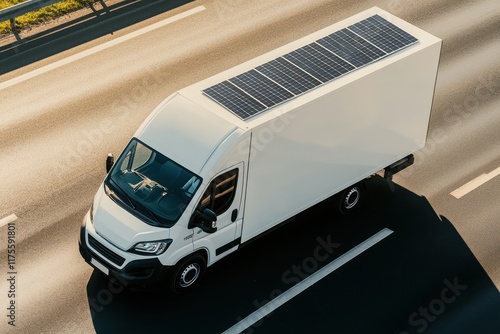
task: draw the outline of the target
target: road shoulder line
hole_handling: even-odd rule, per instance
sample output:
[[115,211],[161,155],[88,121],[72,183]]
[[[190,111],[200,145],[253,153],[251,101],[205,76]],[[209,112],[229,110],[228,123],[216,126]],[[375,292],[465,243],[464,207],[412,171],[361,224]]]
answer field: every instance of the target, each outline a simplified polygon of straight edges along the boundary
[[240,333],[250,327],[255,323],[263,318],[275,310],[331,273],[353,259],[379,242],[394,232],[387,228],[385,228],[331,262],[327,265],[295,285],[248,316],[222,333],[225,334],[233,334]]
[[53,63],[6,81],[0,84],[0,90],[10,87],[60,67],[84,58],[88,56],[109,48],[134,38],[162,27],[207,9],[203,6],[198,6],[196,7],[153,24],[107,42],[76,54],[60,60]]

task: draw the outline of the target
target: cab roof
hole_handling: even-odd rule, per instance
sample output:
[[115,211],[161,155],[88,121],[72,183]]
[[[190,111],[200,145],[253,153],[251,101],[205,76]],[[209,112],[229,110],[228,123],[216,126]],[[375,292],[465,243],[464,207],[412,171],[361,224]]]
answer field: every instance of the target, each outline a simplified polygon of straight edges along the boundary
[[183,96],[176,93],[163,102],[148,118],[134,135],[140,140],[181,165],[195,173],[199,173],[206,162],[215,149],[232,133],[238,128],[235,124],[207,110]]

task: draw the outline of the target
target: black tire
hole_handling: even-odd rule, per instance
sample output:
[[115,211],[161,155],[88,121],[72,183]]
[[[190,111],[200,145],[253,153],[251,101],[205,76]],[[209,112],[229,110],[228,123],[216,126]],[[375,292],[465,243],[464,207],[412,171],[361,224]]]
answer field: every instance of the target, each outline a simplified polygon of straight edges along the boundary
[[361,205],[362,201],[364,197],[364,193],[365,189],[363,180],[356,184],[349,187],[342,191],[338,197],[336,202],[337,208],[341,214],[347,215],[357,210]]
[[204,257],[198,253],[194,253],[181,260],[176,266],[170,279],[169,286],[170,290],[175,293],[183,293],[188,291],[194,288],[201,280],[203,276],[206,269],[206,261]]

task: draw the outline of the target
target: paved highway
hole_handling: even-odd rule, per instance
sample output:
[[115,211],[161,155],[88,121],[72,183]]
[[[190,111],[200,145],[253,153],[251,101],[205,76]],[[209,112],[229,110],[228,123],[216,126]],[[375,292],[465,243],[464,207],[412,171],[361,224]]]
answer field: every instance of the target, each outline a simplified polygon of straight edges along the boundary
[[[7,297],[10,287],[7,260],[8,225],[0,227],[0,288],[1,330],[23,333],[131,333],[141,330],[181,333],[222,332],[241,322],[247,333],[306,332],[373,333],[500,333],[500,304],[500,169],[500,42],[500,5],[497,0],[463,1],[425,1],[409,4],[402,0],[376,1],[261,1],[201,1],[159,1],[152,3],[122,1],[98,18],[86,17],[35,36],[21,45],[0,45],[0,218],[14,220],[16,244],[16,298]],[[187,296],[131,293],[109,285],[80,258],[77,245],[80,223],[104,174],[104,158],[109,151],[118,154],[143,120],[159,102],[178,89],[376,5],[444,40],[427,146],[416,155],[416,165],[395,177],[396,193],[378,177],[369,180],[366,209],[348,218],[333,214],[327,202],[298,215],[290,225],[231,256],[212,267],[201,289]],[[385,228],[393,233],[268,315],[266,303],[284,292]],[[16,300],[15,329],[8,325],[9,300]],[[325,256],[318,258],[313,254],[322,246]]]

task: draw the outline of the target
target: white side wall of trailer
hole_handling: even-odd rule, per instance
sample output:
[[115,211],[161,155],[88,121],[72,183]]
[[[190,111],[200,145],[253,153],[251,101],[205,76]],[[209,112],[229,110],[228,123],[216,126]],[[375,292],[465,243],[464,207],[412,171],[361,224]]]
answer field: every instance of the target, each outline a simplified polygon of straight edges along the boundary
[[252,129],[252,151],[249,168],[245,213],[243,224],[242,242],[247,241],[284,220],[376,172],[423,147],[426,139],[441,45],[441,41],[437,40],[414,52],[409,52],[396,61],[377,64],[378,68],[334,89],[328,84],[312,92],[315,97],[295,108],[293,101],[282,106],[283,114]]

